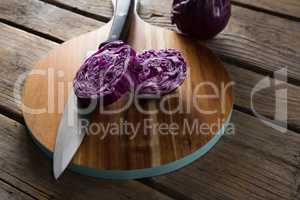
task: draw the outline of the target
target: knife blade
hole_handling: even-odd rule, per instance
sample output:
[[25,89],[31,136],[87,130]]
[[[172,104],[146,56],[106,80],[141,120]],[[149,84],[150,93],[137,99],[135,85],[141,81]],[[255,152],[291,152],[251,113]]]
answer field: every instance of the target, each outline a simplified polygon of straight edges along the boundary
[[63,113],[59,126],[57,134],[55,147],[54,154],[54,176],[57,180],[64,170],[65,170],[80,146],[86,134],[86,129],[82,126],[82,122],[84,122],[86,128],[90,122],[91,115],[80,114],[78,106],[77,98],[75,94],[73,89],[72,89]]
[[[59,125],[57,133],[53,159],[53,171],[55,179],[58,179],[68,166],[79,148],[83,140],[87,133],[87,129],[86,128],[90,123],[91,116],[93,112],[89,114],[80,114],[80,110],[78,106],[78,101],[73,89],[70,94],[62,116]],[[130,21],[130,16],[134,6],[134,0],[119,0],[116,2],[113,0],[113,4],[115,5],[115,12],[113,18],[112,26],[107,40],[105,43],[120,40],[126,39],[127,35],[129,31]],[[86,123],[83,127],[81,123],[82,122]]]

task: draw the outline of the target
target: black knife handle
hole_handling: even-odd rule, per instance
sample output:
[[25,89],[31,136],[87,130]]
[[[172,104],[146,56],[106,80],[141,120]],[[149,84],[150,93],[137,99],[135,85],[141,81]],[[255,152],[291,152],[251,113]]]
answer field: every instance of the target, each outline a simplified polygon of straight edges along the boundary
[[110,42],[118,40],[126,40],[130,28],[131,20],[131,16],[133,13],[134,4],[134,0],[117,0],[112,25],[107,42]]

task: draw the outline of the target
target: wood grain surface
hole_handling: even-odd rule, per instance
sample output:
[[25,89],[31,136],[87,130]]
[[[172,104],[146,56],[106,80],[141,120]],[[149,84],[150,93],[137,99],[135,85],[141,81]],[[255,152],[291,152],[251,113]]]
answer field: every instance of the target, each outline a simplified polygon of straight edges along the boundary
[[[47,4],[37,0],[26,0],[22,1],[14,0],[5,0],[0,2],[0,8],[2,12],[0,14],[0,18],[15,23],[19,24],[28,29],[43,34],[41,35],[48,36],[56,41],[62,41],[82,34],[96,29],[100,27],[105,24],[94,19],[88,18],[66,10],[57,7],[52,5]],[[85,26],[81,26],[82,23]]]
[[[176,97],[171,99],[167,96],[160,100],[145,100],[141,103],[144,110],[160,110],[154,114],[142,114],[138,109],[137,105],[132,105],[129,109],[117,114],[106,115],[101,113],[94,114],[91,124],[101,124],[105,127],[109,127],[114,122],[120,123],[118,119],[123,119],[130,124],[139,128],[137,133],[131,130],[125,130],[124,136],[119,132],[115,135],[105,135],[103,130],[96,135],[90,133],[74,158],[74,164],[95,169],[114,170],[131,170],[158,167],[181,159],[200,149],[222,129],[223,125],[228,119],[232,109],[233,100],[229,77],[222,64],[206,47],[198,44],[173,32],[145,23],[136,15],[134,15],[128,43],[139,52],[145,49],[152,49],[173,48],[181,51],[188,65],[188,77],[184,84],[174,93]],[[63,101],[66,103],[70,84],[88,52],[95,51],[100,43],[104,42],[110,27],[109,23],[100,29],[71,40],[54,49],[43,59],[39,61],[34,69],[47,71],[50,69],[56,72],[60,71],[64,72],[65,77],[54,76],[53,93],[50,93],[48,76],[39,77],[29,74],[24,87],[22,103],[31,109],[46,108],[48,112],[41,114],[33,114],[23,109],[24,118],[28,127],[35,138],[44,148],[53,151],[57,131],[62,110],[58,103],[61,98],[58,91],[58,84],[65,83]],[[159,132],[158,128],[147,129],[147,120],[153,128],[157,125],[174,123],[179,127],[178,134],[168,132],[166,136]],[[196,123],[205,124],[210,127],[217,126],[205,133],[197,129],[188,132],[185,126],[186,120],[191,130],[196,119]],[[158,106],[162,102],[166,102],[166,110],[171,111],[176,106],[182,106],[185,111],[172,114],[163,113]],[[205,83],[209,83],[214,85],[220,95],[214,98],[193,99],[198,95],[214,95],[215,91],[208,85],[199,85]],[[122,108],[127,102],[122,99],[105,109],[115,109]],[[211,114],[199,111],[199,107],[203,111],[217,111]],[[49,97],[53,96],[53,100],[49,101]]]
[[233,0],[232,2],[236,3],[240,3],[237,5],[241,5],[249,7],[249,6],[264,11],[266,11],[284,16],[290,17],[295,20],[300,20],[300,15],[299,11],[300,3],[298,0],[279,0],[275,1],[269,0]]
[[[154,190],[149,187],[135,181],[123,181],[121,182],[96,179],[85,176],[78,175],[68,172],[65,175],[65,179],[58,182],[54,180],[51,173],[52,169],[51,161],[38,151],[28,136],[28,132],[25,126],[2,115],[0,115],[0,144],[1,148],[0,155],[1,160],[0,163],[1,169],[0,189],[8,191],[7,194],[1,192],[0,199],[24,199],[24,193],[27,198],[31,197],[34,199],[44,200],[54,199],[63,200],[67,198],[76,200],[88,198],[91,199],[98,199],[100,193],[101,199],[109,200],[114,199],[141,199],[146,195],[148,199],[153,199],[169,200],[172,199]],[[10,187],[6,186],[1,187],[1,186],[2,185],[9,183]]]
[[216,147],[211,151],[209,156],[205,156],[201,162],[196,162],[180,171],[172,174],[161,177],[156,177],[148,181],[149,184],[163,191],[176,192],[176,196],[180,196],[187,199],[250,199],[256,200],[275,199],[299,200],[300,196],[299,190],[300,180],[299,156],[300,152],[299,146],[300,138],[299,134],[291,131],[284,134],[264,125],[259,119],[240,112],[235,112],[233,116],[233,122],[236,126],[236,131],[234,136],[225,136]]
[[[233,12],[234,23],[214,40],[207,43],[214,52],[221,57],[231,77],[235,82],[235,100],[236,108],[243,112],[234,112],[233,122],[237,127],[237,135],[224,137],[210,153],[192,165],[168,176],[161,176],[154,179],[143,179],[137,188],[136,181],[130,181],[131,189],[127,187],[129,182],[116,182],[97,180],[67,172],[58,184],[53,181],[51,171],[52,167],[51,162],[38,152],[28,137],[25,128],[21,125],[12,120],[18,120],[23,123],[19,97],[12,95],[15,82],[19,75],[32,69],[34,62],[63,40],[68,40],[90,30],[98,28],[98,24],[105,23],[112,17],[112,9],[110,0],[59,0],[25,1],[31,4],[22,4],[23,1],[14,1],[14,6],[3,6],[12,4],[7,0],[1,0],[0,5],[0,56],[1,79],[0,112],[13,119],[9,120],[4,116],[1,125],[1,166],[0,181],[5,189],[1,189],[1,199],[25,199],[28,194],[35,199],[81,199],[87,197],[91,199],[98,199],[100,194],[103,199],[168,199],[165,195],[177,199],[192,200],[207,199],[211,200],[220,199],[232,200],[237,199],[270,199],[279,200],[283,199],[296,200],[300,199],[299,184],[299,128],[299,88],[297,71],[299,58],[299,45],[298,40],[299,24],[296,18],[291,18],[286,16],[296,16],[300,10],[293,0],[278,1],[264,0],[256,1],[238,0],[234,1]],[[283,85],[288,88],[288,110],[289,128],[297,132],[289,131],[286,135],[263,125],[261,121],[251,116],[250,101],[250,93],[252,89],[258,82],[277,69],[283,63],[288,63],[289,76],[295,80]],[[142,0],[142,6],[138,13],[148,22],[166,28],[174,29],[169,20],[169,15],[170,0],[159,1],[153,0]],[[255,94],[255,107],[258,112],[272,118],[274,114],[274,86]],[[40,8],[41,1],[45,12],[40,12],[33,8]],[[244,37],[233,40],[229,36],[234,37],[241,33]],[[51,18],[46,15],[47,7],[52,11]],[[253,52],[263,53],[264,57],[258,56]],[[63,19],[74,18],[75,23]],[[260,39],[262,35],[266,36],[264,40]],[[226,51],[231,48],[237,51]]]

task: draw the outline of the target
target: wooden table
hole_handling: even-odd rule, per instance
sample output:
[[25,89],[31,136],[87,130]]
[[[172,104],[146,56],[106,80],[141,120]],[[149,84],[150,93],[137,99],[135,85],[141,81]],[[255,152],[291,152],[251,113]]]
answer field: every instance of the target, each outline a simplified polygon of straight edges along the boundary
[[[147,179],[132,181],[111,181],[92,178],[68,172],[57,182],[53,179],[51,162],[34,146],[27,133],[20,108],[20,98],[14,94],[15,82],[20,75],[30,71],[33,63],[55,46],[71,38],[95,29],[105,24],[112,15],[112,6],[110,0],[0,0],[0,112],[0,199],[182,199],[186,200],[197,199],[252,199],[258,200],[271,199],[300,200],[300,22],[300,0],[232,0],[232,18],[226,30],[212,41],[205,42],[223,61],[232,78],[235,82],[235,108],[232,121],[235,125],[235,135],[224,136],[214,149],[202,158],[186,168],[170,174]],[[287,89],[288,131],[283,133],[263,123],[251,110],[251,92],[257,83],[269,76],[271,86],[255,94],[253,100],[256,111],[270,119],[274,117],[276,103],[284,103],[285,99],[280,98],[276,100],[275,93],[279,89]],[[142,0],[140,15],[148,22],[171,29],[176,29],[170,22],[170,12],[171,0]],[[288,82],[276,84],[272,73],[284,67],[288,68]]]

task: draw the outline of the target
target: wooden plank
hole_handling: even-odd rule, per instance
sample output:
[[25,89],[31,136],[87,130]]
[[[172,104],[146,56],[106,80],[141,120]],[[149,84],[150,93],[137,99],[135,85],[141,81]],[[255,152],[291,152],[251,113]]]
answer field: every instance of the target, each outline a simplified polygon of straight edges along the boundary
[[300,143],[300,136],[290,131],[285,134],[279,132],[262,124],[258,119],[242,113],[234,112],[233,122],[236,130],[235,135],[228,135],[224,136],[214,149],[210,151],[207,155],[193,164],[175,173],[160,177],[153,178],[147,181],[150,184],[163,191],[177,191],[180,195],[187,196],[191,199],[249,199],[253,200],[276,199],[280,200],[284,199],[295,200],[300,198],[300,151],[299,147]]
[[17,177],[13,176],[13,175],[1,170],[0,173],[1,180],[13,187],[17,189],[30,196],[40,200],[45,200],[49,199],[49,196],[41,191],[37,188],[35,188],[31,185],[22,181],[22,180]]
[[54,5],[83,14],[88,14],[86,15],[92,14],[94,18],[96,16],[100,16],[100,20],[102,18],[103,22],[105,19],[106,21],[110,19],[113,16],[112,0],[62,0],[40,0],[46,2],[47,2]]
[[273,72],[286,67],[288,70],[288,76],[296,80],[300,80],[300,71],[298,67],[300,63],[299,55],[300,51],[300,35],[296,33],[300,31],[300,25],[299,23],[280,18],[246,9],[237,7],[233,7],[233,14],[229,25],[222,34],[214,40],[207,43],[216,53],[223,57],[234,60],[241,63],[240,65],[250,65],[249,68],[257,68],[269,72]]
[[34,31],[40,32],[46,35],[49,35],[56,38],[60,40],[66,40],[101,27],[104,23],[81,15],[74,13],[43,2],[36,0],[2,0],[0,3],[0,18],[7,20],[10,22],[23,26]]
[[[12,120],[0,115],[0,149],[1,147],[0,156],[1,177],[11,184],[15,185],[25,192],[39,199],[68,199],[94,199],[99,198],[99,194],[101,194],[101,199],[140,199],[146,196],[150,199],[162,199],[166,200],[171,198],[169,198],[139,182],[133,181],[111,181],[91,178],[86,176],[82,176],[71,172],[66,172],[64,176],[59,181],[55,181],[52,175],[52,162],[44,157],[44,155],[37,151],[27,133],[26,129],[20,124]],[[8,175],[2,176],[3,173]]]
[[14,96],[14,90],[15,86],[20,88],[23,87],[15,82],[21,74],[26,74],[36,60],[43,56],[52,48],[57,44],[50,41],[19,30],[3,24],[0,24],[0,29],[1,35],[0,39],[2,47],[0,51],[1,56],[0,63],[0,74],[1,92],[0,96],[1,106],[10,109],[11,112],[17,113],[21,115],[21,111],[19,107],[20,103],[20,97]]
[[17,189],[8,184],[4,183],[5,182],[0,182],[0,199],[5,200],[32,200],[36,199],[23,193]]
[[249,6],[272,12],[277,13],[288,16],[294,17],[299,19],[300,17],[300,1],[296,0],[275,0],[277,1],[271,0],[234,0],[231,2],[238,3],[239,3],[239,5]]
[[[276,111],[276,103],[282,105],[287,105],[287,121],[291,128],[298,129],[300,128],[300,112],[299,101],[300,87],[292,84],[281,82],[276,84],[276,79],[270,78],[271,87],[262,90],[253,94],[253,105],[255,110],[258,114],[266,116],[272,119],[275,117]],[[251,94],[253,89],[258,83],[264,79],[268,79],[269,77],[247,70],[243,69],[231,64],[225,63],[226,68],[228,71],[232,79],[235,83],[234,88],[234,95],[235,97],[234,104],[247,109],[253,111],[251,105]],[[277,92],[287,89],[287,99],[283,96],[275,96]]]

